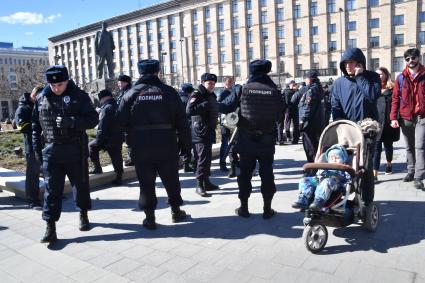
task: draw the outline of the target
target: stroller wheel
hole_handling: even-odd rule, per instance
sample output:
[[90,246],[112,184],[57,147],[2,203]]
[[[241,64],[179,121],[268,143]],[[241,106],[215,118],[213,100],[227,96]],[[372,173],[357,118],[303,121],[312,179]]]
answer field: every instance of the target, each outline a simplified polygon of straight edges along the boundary
[[365,220],[363,226],[365,229],[371,232],[373,232],[377,229],[379,221],[379,210],[378,206],[374,203],[372,202],[366,207]]
[[325,246],[327,242],[328,236],[328,232],[326,226],[319,224],[311,224],[313,225],[308,225],[304,228],[303,237],[304,242],[307,249],[311,252],[315,254],[320,252]]

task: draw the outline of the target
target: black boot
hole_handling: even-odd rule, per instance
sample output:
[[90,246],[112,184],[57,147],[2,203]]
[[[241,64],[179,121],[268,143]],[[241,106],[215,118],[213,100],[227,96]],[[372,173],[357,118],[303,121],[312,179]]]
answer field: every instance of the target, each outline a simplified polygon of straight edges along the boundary
[[89,172],[91,174],[102,174],[103,172],[102,168],[100,164],[94,164],[94,169]]
[[263,219],[269,219],[273,217],[275,213],[275,211],[271,208],[271,204],[272,200],[271,199],[269,200],[264,199],[263,215]]
[[82,210],[80,211],[79,220],[79,230],[82,231],[89,231],[90,229],[90,225],[87,213],[87,210]]
[[236,177],[236,165],[232,163],[230,169],[228,176],[228,178],[232,178]]
[[122,174],[124,173],[120,172],[118,173],[116,173],[116,177],[112,182],[113,185],[117,185],[118,186],[122,185]]
[[197,184],[196,193],[202,197],[208,197],[211,195],[207,193],[204,186],[204,182],[202,178],[198,179],[197,180]]
[[207,191],[212,191],[221,189],[216,185],[211,183],[209,179],[209,177],[205,177],[203,180],[204,188]]
[[154,210],[144,210],[146,217],[143,221],[143,226],[149,230],[154,230],[157,228],[156,225],[155,218],[155,214]]
[[172,207],[172,221],[173,223],[177,223],[183,221],[187,216],[186,212],[183,210],[181,210],[179,206],[175,207]]
[[248,208],[248,200],[241,200],[241,204],[240,207],[235,210],[236,215],[240,216],[241,217],[246,218],[250,217],[250,214]]
[[56,228],[55,221],[49,221],[48,220],[45,234],[43,237],[40,241],[42,243],[47,243],[51,244],[57,240]]
[[184,172],[186,173],[190,172],[194,172],[194,168],[190,166],[190,165],[189,163],[185,163],[184,166]]

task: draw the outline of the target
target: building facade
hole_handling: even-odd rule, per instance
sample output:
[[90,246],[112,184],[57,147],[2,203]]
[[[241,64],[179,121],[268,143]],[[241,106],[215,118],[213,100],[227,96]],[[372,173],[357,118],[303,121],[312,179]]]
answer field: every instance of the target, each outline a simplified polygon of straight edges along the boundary
[[[197,83],[202,72],[214,72],[220,77],[230,75],[235,76],[237,81],[244,81],[248,76],[248,65],[252,59],[265,58],[273,62],[272,76],[275,81],[281,84],[290,79],[300,79],[306,70],[317,69],[325,77],[340,75],[339,62],[342,52],[349,47],[357,47],[363,50],[366,56],[368,69],[375,69],[379,66],[386,66],[393,74],[401,71],[404,66],[403,53],[407,48],[416,47],[425,52],[425,9],[423,0],[219,0],[194,1],[174,0],[104,20],[108,23],[108,30],[112,31],[116,47],[114,53],[115,75],[123,73],[138,78],[137,63],[138,59],[155,58],[160,60],[163,78],[172,85],[178,85],[184,82]],[[101,22],[90,25],[49,38],[49,53],[50,61],[67,65],[76,82],[81,84],[95,79],[97,60],[94,49],[94,36],[101,27]]]
[[47,48],[28,47],[14,48],[12,43],[0,42],[0,120],[3,120],[7,118],[13,118],[14,113],[18,105],[18,100],[20,95],[25,92],[30,92],[34,88],[36,84],[44,82],[43,76],[43,72],[49,63],[48,52]]

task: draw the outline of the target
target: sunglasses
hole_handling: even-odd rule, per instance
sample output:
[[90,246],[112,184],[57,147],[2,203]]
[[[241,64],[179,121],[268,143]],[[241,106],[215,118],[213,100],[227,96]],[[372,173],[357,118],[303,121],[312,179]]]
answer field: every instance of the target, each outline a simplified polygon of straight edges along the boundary
[[411,61],[416,60],[417,56],[412,56],[410,57],[406,57],[405,60],[407,62]]

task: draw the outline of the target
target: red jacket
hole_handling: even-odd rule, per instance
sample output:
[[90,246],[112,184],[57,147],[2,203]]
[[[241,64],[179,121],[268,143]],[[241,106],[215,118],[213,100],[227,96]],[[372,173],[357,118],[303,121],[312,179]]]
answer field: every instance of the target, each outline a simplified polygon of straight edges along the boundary
[[[395,85],[393,89],[392,100],[392,104],[390,116],[390,120],[396,120],[399,118],[412,121],[415,116],[425,116],[425,67],[421,65],[417,74],[413,81],[407,68],[397,77],[395,81]],[[401,95],[400,94],[400,88],[399,81],[402,82]],[[415,114],[415,105],[418,105],[418,108]],[[402,80],[398,77],[403,76]]]

